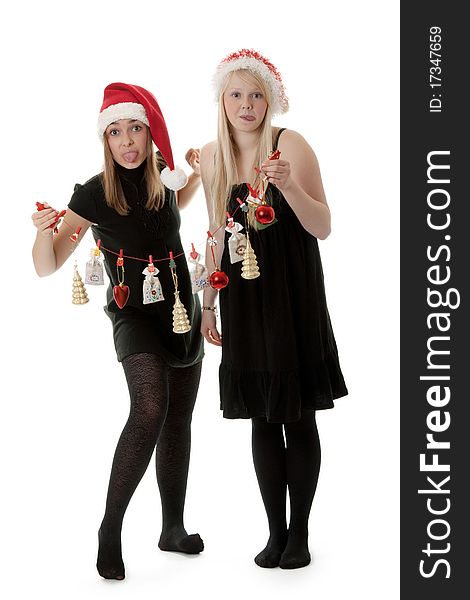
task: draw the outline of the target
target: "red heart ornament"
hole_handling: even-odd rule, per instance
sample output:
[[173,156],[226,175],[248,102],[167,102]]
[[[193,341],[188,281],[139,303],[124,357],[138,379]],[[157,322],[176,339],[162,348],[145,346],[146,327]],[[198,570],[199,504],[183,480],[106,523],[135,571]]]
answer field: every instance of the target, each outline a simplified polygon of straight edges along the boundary
[[121,310],[125,306],[128,300],[130,294],[130,290],[128,286],[120,284],[122,285],[115,285],[113,289],[113,295],[117,305]]

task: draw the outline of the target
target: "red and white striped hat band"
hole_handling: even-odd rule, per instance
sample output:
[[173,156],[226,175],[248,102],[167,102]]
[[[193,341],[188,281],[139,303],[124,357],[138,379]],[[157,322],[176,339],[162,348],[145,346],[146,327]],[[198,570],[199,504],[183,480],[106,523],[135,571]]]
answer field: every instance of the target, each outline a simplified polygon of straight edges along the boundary
[[270,92],[271,98],[271,108],[273,115],[278,114],[282,114],[288,111],[288,100],[282,80],[281,75],[273,64],[259,53],[253,50],[247,49],[243,49],[227,56],[218,66],[215,74],[213,80],[216,96],[218,102],[228,74],[240,70],[247,70],[259,76],[266,84]]

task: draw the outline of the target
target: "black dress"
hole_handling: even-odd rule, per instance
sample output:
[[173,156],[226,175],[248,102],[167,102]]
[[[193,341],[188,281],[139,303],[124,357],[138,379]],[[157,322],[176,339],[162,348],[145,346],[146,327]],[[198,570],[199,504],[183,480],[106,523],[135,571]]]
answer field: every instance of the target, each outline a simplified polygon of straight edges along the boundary
[[[144,259],[151,255],[159,271],[158,275],[165,300],[144,305],[142,291],[144,276],[142,272],[148,263],[139,260],[124,258],[125,283],[131,289],[127,304],[120,310],[113,297],[113,286],[117,284],[116,255],[104,250],[106,272],[110,280],[105,311],[111,320],[118,361],[131,354],[143,352],[159,354],[171,367],[189,367],[203,358],[203,339],[200,333],[200,307],[198,298],[192,292],[188,269],[179,234],[180,218],[174,191],[165,188],[165,204],[159,211],[148,211],[145,207],[147,196],[144,174],[145,162],[136,169],[127,169],[115,164],[130,211],[128,215],[122,216],[106,204],[100,175],[95,176],[83,185],[77,184],[69,205],[70,209],[94,224],[91,229],[96,242],[99,238],[103,247],[118,253],[122,247],[124,255]],[[172,331],[174,295],[174,287],[168,260],[158,261],[168,258],[170,250],[174,253],[181,301],[186,309],[192,329],[186,334],[177,334]]]
[[[228,249],[229,236],[226,232],[221,268],[229,277],[229,285],[220,291],[220,307],[223,339],[222,360],[219,371],[221,406],[225,418],[266,417],[269,422],[290,422],[300,419],[302,409],[325,409],[334,407],[333,400],[348,394],[340,368],[337,350],[326,303],[322,268],[317,239],[305,230],[280,191],[270,184],[268,188],[268,199],[275,211],[277,222],[257,231],[250,228],[250,241],[257,258],[261,276],[250,281],[241,277],[241,262],[231,264]],[[228,210],[232,216],[238,206],[237,197],[244,200],[249,194],[245,183],[232,188]],[[238,210],[233,219],[244,226],[243,212]]]

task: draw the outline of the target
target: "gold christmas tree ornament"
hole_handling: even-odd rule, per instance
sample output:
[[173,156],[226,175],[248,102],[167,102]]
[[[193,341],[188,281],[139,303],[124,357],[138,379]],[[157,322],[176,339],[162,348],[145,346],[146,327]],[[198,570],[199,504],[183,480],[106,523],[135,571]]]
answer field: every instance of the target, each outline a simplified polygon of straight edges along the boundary
[[189,332],[191,329],[191,325],[185,308],[179,297],[178,280],[176,273],[176,264],[173,256],[173,252],[170,252],[170,262],[169,264],[175,288],[175,302],[173,308],[173,333],[182,334]]
[[245,251],[243,255],[243,259],[241,271],[241,277],[245,279],[254,279],[260,276],[260,273],[257,261],[257,259],[250,242],[249,236],[247,234],[246,239],[246,247]]
[[175,292],[175,303],[173,309],[173,333],[186,333],[190,331],[191,327],[187,313],[187,312],[179,297],[179,293],[177,289]]
[[89,300],[85,286],[79,273],[77,268],[77,264],[75,262],[74,269],[73,284],[72,299],[72,303],[77,305],[86,304]]

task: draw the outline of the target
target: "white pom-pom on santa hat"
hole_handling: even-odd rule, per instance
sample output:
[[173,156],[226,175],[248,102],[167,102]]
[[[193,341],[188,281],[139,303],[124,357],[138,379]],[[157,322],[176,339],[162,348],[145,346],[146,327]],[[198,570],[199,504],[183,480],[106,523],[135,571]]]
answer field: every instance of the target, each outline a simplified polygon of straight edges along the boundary
[[176,191],[184,187],[187,182],[187,176],[181,168],[174,166],[171,144],[163,115],[156,99],[149,91],[139,86],[117,82],[107,86],[104,91],[104,97],[98,121],[98,129],[100,137],[102,137],[108,125],[121,119],[137,119],[149,126],[151,136],[153,141],[161,153],[168,166],[164,168],[160,175],[163,183],[167,188]]
[[181,189],[185,187],[187,183],[188,179],[186,173],[180,167],[176,166],[173,170],[170,170],[169,167],[165,167],[160,173],[160,177],[163,184],[169,189],[176,191]]

